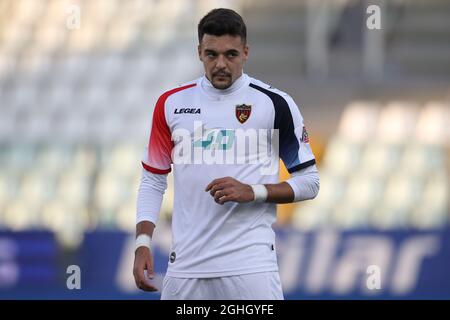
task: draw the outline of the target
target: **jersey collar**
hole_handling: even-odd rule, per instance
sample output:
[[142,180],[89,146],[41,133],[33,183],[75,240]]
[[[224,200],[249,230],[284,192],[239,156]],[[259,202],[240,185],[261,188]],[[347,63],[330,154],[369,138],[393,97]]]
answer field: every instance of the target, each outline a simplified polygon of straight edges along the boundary
[[248,86],[249,82],[249,76],[243,72],[242,75],[237,79],[235,81],[229,88],[225,89],[217,89],[213,87],[213,86],[206,76],[201,77],[199,82],[199,86],[204,93],[211,97],[216,99],[221,100],[226,97],[230,96],[234,94],[244,87]]

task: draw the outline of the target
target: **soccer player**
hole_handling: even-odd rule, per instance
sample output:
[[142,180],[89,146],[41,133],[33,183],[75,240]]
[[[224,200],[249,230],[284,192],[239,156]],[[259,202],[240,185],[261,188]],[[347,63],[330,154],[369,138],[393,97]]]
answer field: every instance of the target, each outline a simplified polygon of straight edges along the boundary
[[[172,218],[172,245],[166,274],[161,291],[161,299],[283,299],[276,255],[275,236],[272,226],[276,219],[276,204],[313,199],[319,191],[319,179],[314,156],[309,145],[308,136],[298,107],[289,95],[247,75],[242,71],[250,50],[246,42],[246,26],[240,15],[229,9],[214,9],[202,18],[198,26],[198,55],[204,66],[205,76],[163,93],[159,98],[154,109],[149,141],[142,163],[142,175],[137,204],[136,252],[133,272],[137,287],[146,291],[158,290],[148,279],[154,276],[151,238],[158,219],[163,194],[167,186],[167,175],[174,166],[174,208]],[[258,157],[269,149],[280,156],[291,175],[288,180],[278,183],[278,161],[274,170],[267,169],[268,157]],[[264,131],[272,133],[265,142]]]

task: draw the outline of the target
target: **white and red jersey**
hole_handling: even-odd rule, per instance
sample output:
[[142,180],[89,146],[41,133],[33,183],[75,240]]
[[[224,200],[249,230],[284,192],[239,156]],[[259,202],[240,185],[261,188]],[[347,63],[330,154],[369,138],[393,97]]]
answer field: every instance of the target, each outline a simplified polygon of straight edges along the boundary
[[[290,96],[260,81],[243,74],[230,88],[223,90],[215,89],[205,76],[162,94],[155,105],[148,147],[142,162],[145,169],[155,174],[164,174],[170,172],[173,166],[174,182],[174,208],[172,218],[172,245],[167,274],[171,276],[195,278],[224,276],[278,270],[275,248],[275,234],[271,227],[276,219],[276,205],[271,203],[240,203],[230,202],[219,206],[205,189],[208,184],[215,179],[229,176],[248,184],[265,184],[278,183],[278,160],[276,170],[267,172],[261,169],[266,165],[260,161],[250,161],[258,157],[250,142],[239,147],[239,131],[253,132],[276,129],[279,139],[278,154],[291,173],[316,164],[300,111]],[[233,155],[245,156],[247,161],[226,161],[229,151]],[[225,161],[210,161],[221,159]]]

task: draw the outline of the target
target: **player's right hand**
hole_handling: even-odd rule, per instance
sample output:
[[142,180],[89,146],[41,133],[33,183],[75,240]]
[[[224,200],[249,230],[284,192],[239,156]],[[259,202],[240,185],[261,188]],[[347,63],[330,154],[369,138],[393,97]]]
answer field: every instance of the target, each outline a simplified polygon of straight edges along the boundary
[[134,262],[133,273],[136,285],[141,290],[153,292],[159,290],[155,286],[150,283],[150,280],[154,278],[153,258],[151,252],[147,247],[141,246],[135,252],[135,258]]

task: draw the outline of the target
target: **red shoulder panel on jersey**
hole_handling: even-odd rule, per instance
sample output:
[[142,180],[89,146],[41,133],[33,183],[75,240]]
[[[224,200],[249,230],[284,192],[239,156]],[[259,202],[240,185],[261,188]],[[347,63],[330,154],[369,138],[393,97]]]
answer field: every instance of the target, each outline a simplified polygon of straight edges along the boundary
[[[148,146],[148,164],[142,163],[145,169],[153,173],[164,174],[170,172],[171,156],[171,152],[173,148],[173,142],[171,138],[171,133],[165,117],[165,103],[168,97],[180,91],[196,86],[196,84],[195,83],[173,89],[166,92],[160,96],[156,104],[153,115],[153,119]],[[168,168],[169,169],[156,169],[159,168]]]
[[170,172],[171,170],[170,168],[166,170],[157,169],[147,165],[143,162],[142,163],[144,169],[152,173],[157,174],[166,174]]

